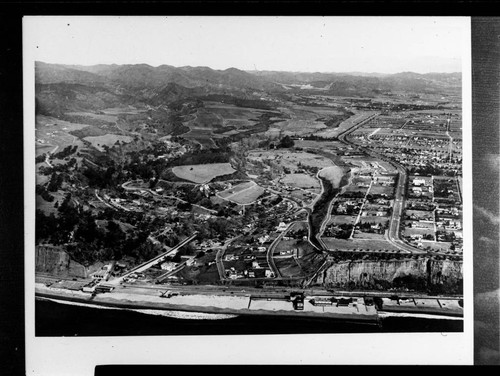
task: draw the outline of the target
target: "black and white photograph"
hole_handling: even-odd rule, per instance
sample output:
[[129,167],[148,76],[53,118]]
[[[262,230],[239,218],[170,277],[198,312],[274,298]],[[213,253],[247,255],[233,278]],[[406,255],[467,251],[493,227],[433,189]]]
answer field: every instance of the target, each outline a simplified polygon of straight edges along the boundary
[[[472,203],[471,17],[298,16],[26,16],[23,20],[25,252],[27,371],[36,369],[40,375],[65,374],[78,362],[102,363],[184,363],[389,364],[473,364],[473,211],[482,210]],[[65,362],[50,363],[62,356]]]

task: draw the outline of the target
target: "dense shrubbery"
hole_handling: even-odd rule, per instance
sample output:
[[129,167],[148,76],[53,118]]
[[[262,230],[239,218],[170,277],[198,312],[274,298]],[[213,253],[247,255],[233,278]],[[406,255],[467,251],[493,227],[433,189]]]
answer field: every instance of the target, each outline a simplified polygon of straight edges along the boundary
[[48,202],[52,202],[54,201],[54,197],[48,192],[44,186],[37,184],[36,187],[36,194],[40,195],[44,200]]
[[70,145],[66,147],[63,150],[55,154],[53,154],[54,158],[63,159],[75,153],[78,148],[78,146],[76,145],[72,146]]

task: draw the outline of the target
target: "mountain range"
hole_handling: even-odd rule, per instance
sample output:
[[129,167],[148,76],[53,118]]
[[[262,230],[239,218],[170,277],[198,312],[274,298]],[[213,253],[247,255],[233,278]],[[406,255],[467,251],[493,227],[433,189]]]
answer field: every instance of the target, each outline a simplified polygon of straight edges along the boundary
[[363,73],[282,72],[278,71],[246,71],[234,68],[217,70],[206,67],[177,67],[166,65],[155,67],[146,64],[122,65],[95,65],[91,66],[52,64],[36,61],[35,66],[36,97],[39,110],[56,113],[66,110],[84,109],[98,109],[103,107],[140,102],[157,105],[162,103],[214,94],[235,96],[245,98],[258,98],[264,94],[309,93],[320,89],[322,94],[344,96],[359,96],[372,97],[380,93],[390,93],[403,91],[417,93],[442,93],[446,91],[461,92],[461,73],[435,73],[421,74],[410,72],[391,74]]

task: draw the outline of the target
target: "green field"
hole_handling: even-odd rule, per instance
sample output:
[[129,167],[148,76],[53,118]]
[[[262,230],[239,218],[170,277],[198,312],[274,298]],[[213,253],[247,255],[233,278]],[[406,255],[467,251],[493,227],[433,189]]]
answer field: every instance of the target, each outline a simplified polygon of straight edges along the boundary
[[397,250],[399,249],[387,241],[383,240],[365,239],[367,240],[359,239],[355,239],[351,240],[341,239],[322,237],[323,241],[329,250],[351,250],[356,249],[372,251],[387,250]]
[[288,174],[280,180],[281,183],[292,187],[303,188],[308,188],[312,189],[316,188],[320,188],[320,185],[317,179],[314,178],[309,175],[301,173],[296,173],[294,174]]
[[338,113],[334,109],[324,108],[318,108],[296,105],[279,109],[289,118],[273,125],[266,134],[269,135],[276,135],[280,133],[284,135],[292,135],[301,136],[311,134],[321,130],[327,128],[323,121],[318,119],[324,116],[329,111],[332,115]]
[[271,161],[282,167],[294,170],[299,168],[302,166],[321,168],[332,166],[333,162],[328,158],[315,154],[304,152],[291,152],[287,150],[264,150],[260,151],[253,151],[249,153],[248,158],[251,161]]
[[116,115],[106,114],[98,114],[90,112],[69,112],[65,114],[67,115],[74,116],[89,117],[93,119],[96,119],[101,120],[107,122],[114,122],[118,119]]
[[238,107],[234,105],[208,101],[204,103],[204,107],[197,110],[195,117],[188,123],[186,125],[197,127],[207,127],[212,128],[234,126],[238,128],[248,126],[255,124],[258,117],[266,111],[258,109],[246,108]]
[[197,142],[201,145],[203,149],[208,149],[217,147],[212,138],[215,137],[210,128],[191,127],[187,133],[182,134],[182,138],[193,140]]
[[373,195],[377,194],[381,194],[389,196],[392,196],[394,193],[394,187],[390,186],[384,186],[376,185],[372,185],[370,189],[369,193]]
[[357,230],[353,236],[354,239],[357,240],[362,240],[360,239],[367,240],[380,240],[384,241],[384,239],[385,239],[383,234],[372,233],[362,232]]
[[434,236],[435,233],[433,228],[405,228],[404,233],[405,236],[418,235],[430,235]]
[[87,124],[73,123],[55,118],[39,115],[36,118],[35,136],[37,141],[35,145],[36,155],[39,155],[43,153],[52,152],[55,148],[59,151],[70,145],[74,145],[83,146],[83,143],[77,137],[70,133],[76,131],[89,127]]
[[262,187],[253,182],[246,182],[221,192],[217,195],[224,199],[241,205],[245,205],[250,204],[257,200],[265,191]]
[[328,223],[329,224],[354,224],[356,218],[355,216],[343,215],[332,215]]
[[113,134],[106,134],[101,136],[93,136],[85,137],[84,140],[89,141],[94,147],[100,151],[104,151],[104,146],[112,147],[117,141],[121,143],[122,142],[128,143],[132,141],[132,137]]
[[216,163],[212,164],[203,164],[193,165],[177,166],[172,169],[173,173],[180,178],[200,184],[203,183],[207,183],[213,179],[218,176],[228,175],[237,171],[233,168],[230,163]]
[[252,181],[248,181],[250,182],[245,182],[237,185],[233,187],[220,192],[219,191],[219,196],[223,198],[228,198],[228,197],[240,192],[251,187],[255,187],[255,183]]
[[37,142],[35,152],[35,156],[38,156],[42,154],[52,152],[50,151],[54,150],[55,146],[46,144],[38,144]]

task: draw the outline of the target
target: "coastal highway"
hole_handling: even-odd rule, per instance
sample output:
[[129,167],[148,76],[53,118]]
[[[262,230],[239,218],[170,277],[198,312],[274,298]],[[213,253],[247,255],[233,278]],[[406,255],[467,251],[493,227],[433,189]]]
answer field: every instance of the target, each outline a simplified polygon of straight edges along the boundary
[[[114,292],[128,292],[148,295],[159,296],[167,290],[180,295],[207,295],[234,296],[269,295],[284,296],[296,291],[302,292],[307,296],[363,297],[365,296],[387,298],[397,296],[402,299],[429,299],[458,300],[463,299],[463,295],[433,295],[417,292],[409,292],[361,290],[356,291],[328,289],[318,287],[310,288],[304,288],[281,286],[265,286],[261,287],[228,285],[227,286],[213,285],[185,285],[178,283],[171,283],[158,285],[144,282],[136,282],[132,283],[123,283],[114,287],[113,292],[98,295],[105,296]],[[38,283],[50,281],[49,285],[58,281],[72,279],[58,277],[47,274],[37,273],[34,281]]]

